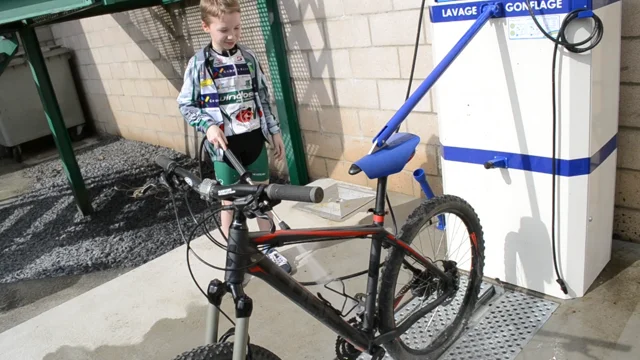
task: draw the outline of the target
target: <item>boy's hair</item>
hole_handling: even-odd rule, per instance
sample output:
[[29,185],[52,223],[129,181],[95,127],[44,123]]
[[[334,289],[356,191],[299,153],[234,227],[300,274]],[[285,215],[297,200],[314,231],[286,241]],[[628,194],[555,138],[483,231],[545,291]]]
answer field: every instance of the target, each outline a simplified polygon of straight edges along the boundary
[[200,8],[202,21],[208,24],[210,20],[208,19],[211,17],[215,18],[219,18],[226,14],[228,14],[236,12],[240,12],[240,6],[238,0],[200,0]]

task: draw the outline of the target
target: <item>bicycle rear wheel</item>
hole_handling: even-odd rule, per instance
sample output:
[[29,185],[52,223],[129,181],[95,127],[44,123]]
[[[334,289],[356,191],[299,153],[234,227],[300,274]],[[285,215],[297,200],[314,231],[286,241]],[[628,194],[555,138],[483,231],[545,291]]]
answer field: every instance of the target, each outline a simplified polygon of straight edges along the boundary
[[[457,277],[458,288],[455,294],[410,327],[408,331],[392,341],[383,345],[390,356],[396,359],[437,359],[458,337],[468,322],[477,301],[483,274],[484,241],[482,229],[478,217],[472,207],[461,198],[449,195],[445,195],[425,201],[413,211],[400,232],[399,239],[408,244],[416,251],[436,264],[440,269]],[[403,320],[419,309],[433,301],[443,289],[437,279],[400,249],[394,248],[388,254],[381,277],[378,306],[381,333],[392,330]],[[467,236],[461,241],[454,239],[461,235]],[[431,227],[426,232],[422,231],[425,226]],[[438,228],[444,219],[444,227]]]

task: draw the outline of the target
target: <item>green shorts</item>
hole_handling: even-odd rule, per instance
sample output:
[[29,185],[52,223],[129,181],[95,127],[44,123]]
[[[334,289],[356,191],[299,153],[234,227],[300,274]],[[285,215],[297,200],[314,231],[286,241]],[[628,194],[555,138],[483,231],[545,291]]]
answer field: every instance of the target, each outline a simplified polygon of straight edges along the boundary
[[[251,179],[255,182],[264,182],[269,180],[270,176],[268,153],[264,142],[262,140],[261,144],[261,148],[258,156],[252,156],[246,152],[242,151],[233,150],[234,154],[243,165],[247,171],[251,173]],[[214,167],[215,175],[218,182],[222,185],[232,185],[238,183],[241,175],[226,161],[214,161]],[[255,159],[253,162],[247,164],[246,158]],[[254,155],[258,151],[253,151]]]

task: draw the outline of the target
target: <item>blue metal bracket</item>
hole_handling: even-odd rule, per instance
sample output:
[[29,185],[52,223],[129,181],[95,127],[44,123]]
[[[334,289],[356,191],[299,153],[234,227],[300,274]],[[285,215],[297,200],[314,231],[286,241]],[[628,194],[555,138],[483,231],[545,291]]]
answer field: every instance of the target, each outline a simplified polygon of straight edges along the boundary
[[429,75],[414,92],[375,137],[372,141],[377,143],[377,146],[381,147],[400,125],[419,102],[427,93],[444,72],[453,62],[476,35],[490,18],[501,16],[502,11],[502,3],[498,2],[490,2],[482,6],[482,11],[480,15],[470,28],[454,46],[450,51],[440,62]]
[[508,166],[508,159],[505,157],[494,157],[494,159],[487,161],[484,165],[485,169],[500,168],[507,168]]
[[[434,197],[434,194],[428,183],[426,179],[426,175],[423,169],[419,168],[414,171],[413,174],[414,178],[420,185],[427,198],[430,199]],[[444,215],[438,215],[439,223],[437,227],[440,231],[445,229],[445,222]]]
[[592,10],[584,10],[586,11],[582,11],[578,14],[578,18],[586,18],[593,17],[594,14]]

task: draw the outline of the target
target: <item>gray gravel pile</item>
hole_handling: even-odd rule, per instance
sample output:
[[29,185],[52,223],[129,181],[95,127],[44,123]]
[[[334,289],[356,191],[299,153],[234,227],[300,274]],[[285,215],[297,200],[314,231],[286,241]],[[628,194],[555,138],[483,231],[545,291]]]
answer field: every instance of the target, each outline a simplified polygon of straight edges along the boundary
[[[22,280],[84,273],[112,268],[129,268],[141,265],[183,244],[178,228],[173,207],[166,191],[135,199],[131,197],[134,190],[158,179],[161,171],[154,162],[156,155],[163,154],[174,159],[190,170],[196,170],[196,162],[181,154],[166,148],[118,138],[105,138],[100,144],[77,152],[77,159],[91,197],[95,213],[83,218],[78,211],[60,161],[56,159],[26,169],[26,175],[33,183],[32,190],[8,205],[0,206],[0,284]],[[176,199],[183,230],[191,231],[195,225],[182,198]],[[207,213],[206,204],[193,195],[188,198],[196,215]]]

